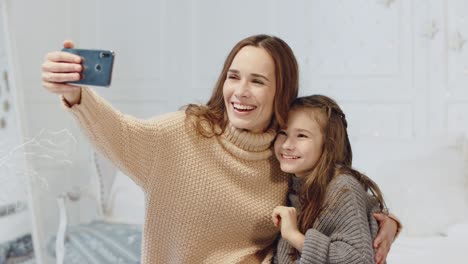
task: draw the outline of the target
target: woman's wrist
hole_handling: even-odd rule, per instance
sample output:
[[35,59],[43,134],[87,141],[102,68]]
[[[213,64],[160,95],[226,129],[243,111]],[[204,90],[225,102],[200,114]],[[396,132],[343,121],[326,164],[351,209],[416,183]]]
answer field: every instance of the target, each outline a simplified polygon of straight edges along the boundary
[[64,93],[63,96],[65,100],[69,107],[71,107],[76,104],[79,104],[81,100],[81,88],[77,88],[76,91],[71,92],[67,93]]
[[395,222],[395,223],[397,227],[394,239],[396,239],[399,234],[400,234],[403,227],[399,219],[394,215],[390,213],[389,215],[388,213],[388,217]]

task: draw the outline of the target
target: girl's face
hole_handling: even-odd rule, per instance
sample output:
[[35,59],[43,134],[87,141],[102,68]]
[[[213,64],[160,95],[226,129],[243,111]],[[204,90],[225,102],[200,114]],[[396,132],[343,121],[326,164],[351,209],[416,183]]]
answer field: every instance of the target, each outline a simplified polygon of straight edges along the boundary
[[273,110],[273,105],[276,88],[276,79],[274,67],[274,62],[270,55],[262,48],[250,46],[245,46],[235,56],[229,69],[227,75],[223,88],[223,93],[226,109],[230,124],[237,128],[248,130],[255,133],[260,133],[266,130],[271,121]]
[[274,148],[276,156],[280,163],[281,169],[283,172],[294,174],[298,177],[303,177],[311,173],[321,155],[323,148],[323,135],[319,123],[317,122],[316,115],[320,114],[316,110],[302,109],[297,109],[290,112],[287,124],[287,128],[280,130],[276,139]]

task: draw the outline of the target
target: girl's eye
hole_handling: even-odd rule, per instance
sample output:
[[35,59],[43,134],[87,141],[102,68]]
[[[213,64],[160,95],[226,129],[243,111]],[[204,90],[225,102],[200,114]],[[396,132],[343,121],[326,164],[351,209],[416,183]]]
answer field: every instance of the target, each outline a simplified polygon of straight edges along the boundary
[[228,75],[228,79],[237,79],[239,78],[235,75]]
[[286,135],[286,132],[282,130],[278,132],[278,135]]
[[308,138],[308,136],[304,134],[298,134],[298,137],[303,138]]

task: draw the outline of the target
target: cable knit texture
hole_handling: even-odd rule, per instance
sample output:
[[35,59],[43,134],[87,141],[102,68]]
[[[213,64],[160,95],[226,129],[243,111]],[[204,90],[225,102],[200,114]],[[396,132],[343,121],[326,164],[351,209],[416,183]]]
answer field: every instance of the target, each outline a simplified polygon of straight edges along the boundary
[[[377,200],[369,195],[358,181],[354,177],[347,175],[340,175],[331,182],[327,191],[326,200],[331,206],[327,207],[319,216],[313,227],[306,232],[303,250],[299,259],[294,261],[289,254],[292,248],[283,238],[279,240],[274,260],[274,263],[299,263],[303,264],[316,263],[344,263],[351,264],[374,263],[374,251],[372,246],[372,242],[378,231],[378,223],[371,213],[379,211]],[[296,194],[300,188],[300,179],[293,176],[292,190],[296,191],[289,194],[290,205],[299,209],[300,205]]]
[[146,202],[146,212],[142,251],[142,263],[270,263],[272,258],[273,244],[278,232],[271,222],[271,211],[277,204],[285,204],[288,185],[287,175],[281,172],[270,146],[276,134],[273,130],[262,134],[255,134],[228,127],[223,135],[210,138],[202,137],[186,119],[185,112],[177,112],[146,120],[141,120],[118,112],[108,103],[89,88],[83,88],[81,103],[69,108],[62,97],[63,105],[71,111],[95,147],[135,181],[144,190]]

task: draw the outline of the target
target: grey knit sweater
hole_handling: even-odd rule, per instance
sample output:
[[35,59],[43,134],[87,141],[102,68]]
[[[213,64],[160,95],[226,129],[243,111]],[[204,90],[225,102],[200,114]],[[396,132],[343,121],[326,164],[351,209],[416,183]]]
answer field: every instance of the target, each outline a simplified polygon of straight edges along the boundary
[[[374,251],[372,246],[372,242],[376,235],[378,230],[378,223],[371,213],[379,211],[377,200],[367,193],[362,186],[354,177],[347,175],[340,175],[333,180],[329,186],[326,197],[326,201],[330,201],[332,205],[321,213],[313,227],[306,232],[303,250],[299,259],[294,262],[289,254],[292,248],[287,241],[281,238],[278,243],[277,250],[273,263],[299,263],[303,264],[316,263],[374,263]],[[299,209],[300,205],[297,195],[293,194],[298,192],[300,188],[301,182],[299,178],[293,177],[291,189],[295,192],[290,192],[289,197],[290,205]]]

